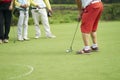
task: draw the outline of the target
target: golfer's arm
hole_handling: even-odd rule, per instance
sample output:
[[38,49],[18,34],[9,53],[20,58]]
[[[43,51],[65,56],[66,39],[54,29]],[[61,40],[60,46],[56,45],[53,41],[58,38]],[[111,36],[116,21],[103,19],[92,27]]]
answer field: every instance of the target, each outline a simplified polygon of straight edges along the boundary
[[49,0],[44,0],[44,1],[46,5],[47,9],[51,10],[51,6]]
[[11,1],[11,6],[13,6],[14,2],[14,0]]
[[78,7],[78,10],[81,11],[82,9],[82,4],[80,0],[75,0]]
[[17,0],[13,1],[15,2],[15,6],[16,6],[20,7],[21,5]]
[[37,4],[32,0],[30,0],[30,4],[33,6],[37,6]]

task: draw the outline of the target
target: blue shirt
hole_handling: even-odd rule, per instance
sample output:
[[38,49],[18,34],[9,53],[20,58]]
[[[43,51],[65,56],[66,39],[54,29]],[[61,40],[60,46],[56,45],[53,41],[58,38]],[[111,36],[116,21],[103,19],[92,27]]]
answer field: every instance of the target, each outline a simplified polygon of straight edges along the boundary
[[23,5],[28,3],[27,2],[26,0],[25,0],[18,0],[19,3]]

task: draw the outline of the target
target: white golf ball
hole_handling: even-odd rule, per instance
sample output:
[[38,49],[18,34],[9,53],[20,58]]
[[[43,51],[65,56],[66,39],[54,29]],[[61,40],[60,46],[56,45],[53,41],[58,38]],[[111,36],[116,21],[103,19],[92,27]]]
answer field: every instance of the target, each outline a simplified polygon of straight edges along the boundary
[[68,53],[69,51],[67,48],[66,52]]

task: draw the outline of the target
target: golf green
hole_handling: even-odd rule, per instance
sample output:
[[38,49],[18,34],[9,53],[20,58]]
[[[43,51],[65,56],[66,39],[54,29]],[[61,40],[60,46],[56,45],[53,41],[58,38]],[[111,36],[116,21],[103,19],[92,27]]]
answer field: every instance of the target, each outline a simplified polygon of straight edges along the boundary
[[[99,23],[98,34],[98,36],[99,52],[93,52],[92,54],[88,55],[83,55],[85,54],[80,55],[76,55],[76,51],[83,48],[83,43],[80,31],[80,29],[78,29],[73,45],[73,52],[69,53],[66,53],[66,49],[69,49],[71,41],[73,37],[74,32],[77,25],[77,23],[54,24],[51,24],[51,29],[54,35],[56,35],[56,38],[50,39],[45,37],[45,33],[42,24],[41,26],[41,30],[42,34],[41,38],[37,39],[34,39],[35,35],[35,29],[33,25],[31,25],[30,24],[28,33],[29,35],[30,41],[22,41],[24,42],[17,41],[16,37],[17,33],[16,27],[11,27],[9,43],[6,43],[0,44],[0,80],[88,80],[86,79],[93,80],[120,80],[120,62],[119,64],[120,58],[120,39],[119,34],[120,26],[120,22],[118,21],[104,22],[104,21]],[[14,42],[15,39],[15,44]]]

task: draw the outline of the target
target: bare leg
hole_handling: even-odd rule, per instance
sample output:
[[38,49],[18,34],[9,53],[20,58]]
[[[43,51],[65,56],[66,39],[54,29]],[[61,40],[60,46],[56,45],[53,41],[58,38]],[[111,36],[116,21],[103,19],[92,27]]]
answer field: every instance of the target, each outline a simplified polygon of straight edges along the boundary
[[92,32],[91,35],[92,40],[93,44],[97,44],[97,33],[96,32]]
[[84,33],[82,33],[82,35],[83,41],[85,46],[89,46],[89,42],[90,34]]
[[83,50],[81,50],[77,51],[77,54],[90,53],[91,51],[89,44],[90,34],[88,33],[82,33],[83,43],[84,41],[84,46]]
[[93,49],[91,50],[98,51],[98,47],[97,40],[97,33],[96,32],[92,32],[91,35],[92,40],[93,44],[91,47]]

